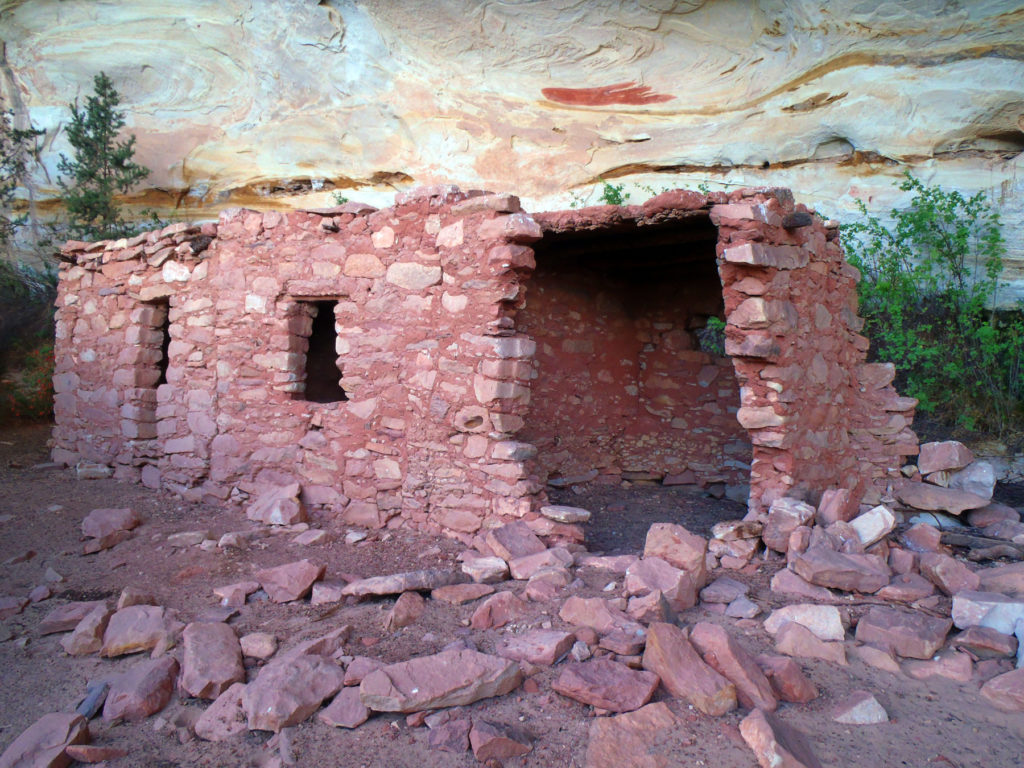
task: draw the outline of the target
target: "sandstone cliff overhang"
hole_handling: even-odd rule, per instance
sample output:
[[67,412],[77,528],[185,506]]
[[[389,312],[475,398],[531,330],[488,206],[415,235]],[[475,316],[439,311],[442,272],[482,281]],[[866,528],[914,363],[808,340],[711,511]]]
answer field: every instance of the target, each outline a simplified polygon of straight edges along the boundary
[[[637,206],[607,206],[529,215],[514,196],[464,192],[447,185],[399,195],[393,207],[380,210],[358,204],[301,212],[226,211],[216,224],[172,226],[127,240],[65,245],[57,310],[54,459],[72,466],[84,462],[110,465],[117,477],[175,491],[188,499],[239,504],[267,489],[297,483],[302,503],[332,512],[348,523],[442,531],[467,539],[502,520],[522,517],[547,533],[579,534],[537,516],[547,485],[653,480],[727,485],[759,517],[777,497],[798,495],[815,501],[828,489],[849,489],[850,504],[898,479],[903,458],[918,451],[910,423],[916,402],[894,392],[892,366],[865,363],[868,344],[856,313],[856,271],[843,260],[835,229],[775,187],[705,195],[674,189]],[[710,317],[725,320],[724,350],[704,338]]]

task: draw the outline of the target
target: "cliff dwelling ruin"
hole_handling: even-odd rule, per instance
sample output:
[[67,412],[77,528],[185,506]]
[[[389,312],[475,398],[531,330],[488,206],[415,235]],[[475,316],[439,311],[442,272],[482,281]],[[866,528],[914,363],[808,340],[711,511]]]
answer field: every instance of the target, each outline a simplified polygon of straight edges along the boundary
[[[409,527],[471,539],[479,530],[522,517],[539,533],[577,536],[570,527],[537,515],[548,486],[642,480],[700,485],[723,484],[760,516],[777,497],[796,496],[817,503],[825,491],[845,489],[850,507],[883,491],[918,444],[909,426],[916,401],[896,395],[891,366],[865,363],[868,343],[856,313],[856,270],[843,261],[836,231],[779,188],[705,194],[675,189],[638,206],[607,206],[529,215],[513,196],[463,192],[449,185],[400,194],[388,210],[352,203],[329,209],[287,212],[225,211],[216,224],[177,224],[127,240],[65,245],[57,313],[54,460],[70,465],[109,466],[117,478],[174,491],[191,500],[241,506],[271,488],[298,484],[302,504],[350,524]],[[716,349],[708,318],[725,320],[724,345]]]

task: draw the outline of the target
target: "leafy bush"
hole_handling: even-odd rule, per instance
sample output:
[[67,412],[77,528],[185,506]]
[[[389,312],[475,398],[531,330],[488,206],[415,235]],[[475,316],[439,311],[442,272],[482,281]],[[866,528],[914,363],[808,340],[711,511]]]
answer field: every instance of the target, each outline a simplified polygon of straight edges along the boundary
[[999,216],[982,192],[967,198],[956,192],[925,184],[908,172],[898,187],[913,194],[909,207],[890,211],[891,226],[886,225],[858,201],[862,220],[843,227],[843,243],[850,262],[863,273],[859,288],[860,312],[866,323],[865,332],[872,342],[871,359],[896,364],[900,389],[920,401],[919,408],[948,423],[1004,433],[1024,425],[1024,324],[1019,313],[995,312],[1006,249]]
[[698,339],[700,349],[704,352],[713,356],[722,357],[725,355],[725,331],[726,323],[721,319],[715,316],[711,316],[707,318],[706,326],[696,332]]
[[28,420],[50,420],[53,416],[53,397],[54,349],[51,341],[27,353],[23,359],[21,370],[16,374],[9,374],[0,381],[0,422],[11,419]]

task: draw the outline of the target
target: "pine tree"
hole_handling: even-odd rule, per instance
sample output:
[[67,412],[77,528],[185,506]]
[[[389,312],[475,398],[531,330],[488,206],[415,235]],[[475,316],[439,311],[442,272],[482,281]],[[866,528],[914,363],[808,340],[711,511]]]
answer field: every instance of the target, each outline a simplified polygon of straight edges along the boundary
[[64,203],[70,217],[70,231],[74,236],[87,239],[102,239],[122,237],[133,232],[134,228],[122,219],[121,212],[114,199],[116,192],[125,193],[134,185],[149,175],[150,170],[133,162],[135,135],[119,141],[118,134],[125,124],[125,112],[118,109],[120,98],[106,74],[102,72],[94,77],[94,95],[85,98],[85,106],[80,110],[77,101],[69,105],[73,117],[67,128],[68,140],[75,151],[72,159],[62,154],[57,169],[68,178],[57,181],[64,194]]
[[17,188],[21,185],[26,173],[27,161],[33,150],[29,145],[30,140],[44,133],[31,127],[25,130],[14,128],[13,113],[4,106],[0,98],[0,246],[5,246],[10,240],[21,219],[12,215],[12,208]]

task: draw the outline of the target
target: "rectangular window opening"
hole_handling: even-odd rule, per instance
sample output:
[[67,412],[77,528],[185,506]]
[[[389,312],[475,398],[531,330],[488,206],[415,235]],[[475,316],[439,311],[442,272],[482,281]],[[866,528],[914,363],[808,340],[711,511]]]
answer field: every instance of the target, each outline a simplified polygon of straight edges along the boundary
[[338,363],[335,315],[336,300],[320,300],[316,301],[302,302],[311,321],[311,325],[305,357],[305,392],[297,393],[298,399],[312,402],[325,403],[347,401],[348,397],[340,382],[342,372]]

